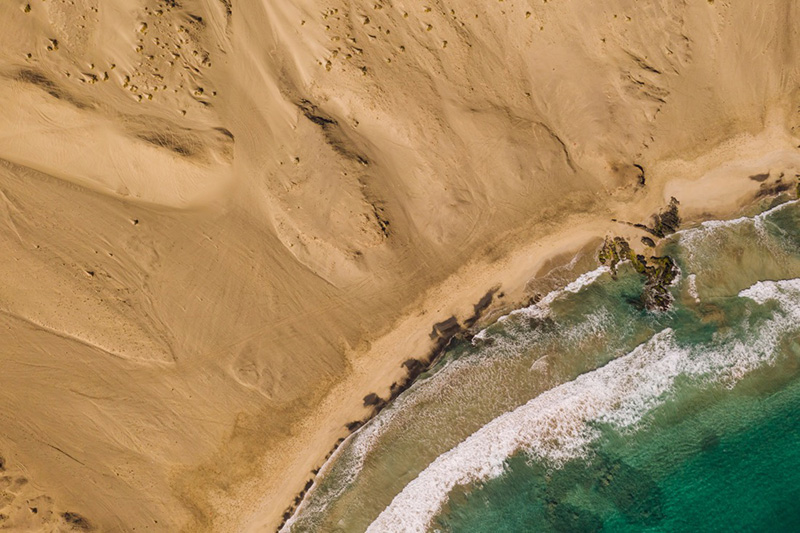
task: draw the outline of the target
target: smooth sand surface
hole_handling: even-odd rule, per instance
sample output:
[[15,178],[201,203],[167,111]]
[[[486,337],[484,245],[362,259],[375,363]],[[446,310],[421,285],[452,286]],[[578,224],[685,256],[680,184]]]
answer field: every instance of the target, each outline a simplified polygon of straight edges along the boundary
[[491,313],[527,300],[526,282],[545,266],[611,234],[638,240],[645,233],[610,219],[645,223],[675,195],[688,219],[729,216],[760,195],[793,190],[800,170],[800,74],[797,2],[776,2],[491,1],[426,2],[274,0],[10,0],[0,3],[0,253],[0,526],[13,530],[188,531],[271,531],[351,422],[369,414],[362,398],[373,391],[383,397],[405,376],[404,361],[429,355],[433,325],[455,315],[462,322],[492,287],[504,293]]

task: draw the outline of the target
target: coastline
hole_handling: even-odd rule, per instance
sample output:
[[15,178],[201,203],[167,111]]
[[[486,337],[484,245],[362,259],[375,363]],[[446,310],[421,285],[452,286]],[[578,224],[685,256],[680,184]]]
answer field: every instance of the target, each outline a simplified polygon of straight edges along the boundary
[[[28,531],[71,529],[206,532],[273,531],[307,495],[325,462],[355,429],[388,405],[392,412],[417,395],[400,393],[413,383],[424,386],[450,358],[437,360],[454,335],[467,335],[563,286],[601,259],[627,258],[653,291],[649,305],[664,305],[668,261],[651,260],[663,222],[650,219],[676,197],[685,224],[749,214],[748,206],[781,192],[793,197],[800,175],[800,62],[795,7],[787,3],[689,3],[465,2],[429,5],[375,2],[144,1],[125,6],[88,0],[79,2],[21,2],[0,6],[8,31],[3,34],[0,98],[7,140],[0,148],[0,246],[9,260],[0,263],[0,357],[5,373],[0,468],[12,484],[5,488],[0,527]],[[408,432],[396,434],[418,445],[410,456],[420,465],[451,440],[425,443]],[[446,389],[425,415],[463,397],[464,389]],[[359,437],[353,441],[367,472],[377,459]],[[490,398],[480,395],[455,407],[475,412]],[[391,413],[385,411],[358,436],[368,437]],[[694,288],[702,299],[705,285],[700,275]]]
[[[612,217],[644,224],[669,203],[667,193],[681,200],[682,228],[710,219],[729,219],[754,206],[765,198],[764,189],[783,182],[782,188],[794,194],[798,176],[775,176],[769,182],[750,179],[754,161],[739,160],[738,167],[727,162],[728,175],[738,174],[733,186],[725,187],[718,193],[713,211],[698,208],[702,200],[681,192],[687,189],[692,193],[719,187],[721,174],[714,168],[697,174],[700,178],[693,180],[664,180],[659,187],[664,193],[657,195],[651,194],[634,206],[617,205],[607,213],[569,216],[558,228],[543,228],[542,237],[519,248],[509,256],[494,263],[479,263],[467,265],[427,295],[424,302],[362,354],[348,354],[352,367],[346,378],[331,390],[312,419],[303,425],[308,428],[316,427],[316,433],[298,435],[293,441],[297,448],[307,451],[282,470],[285,476],[290,472],[303,472],[302,476],[295,474],[293,485],[264,498],[260,509],[252,515],[244,526],[244,531],[272,531],[286,520],[287,507],[294,513],[323,467],[352,431],[344,427],[357,419],[361,423],[377,412],[376,405],[366,405],[364,399],[371,394],[381,399],[381,407],[402,391],[392,392],[392,386],[405,381],[403,390],[414,383],[403,363],[427,353],[431,365],[447,344],[437,345],[443,337],[430,340],[430,329],[454,316],[460,325],[475,315],[475,303],[494,290],[497,296],[482,312],[482,318],[472,321],[473,328],[479,328],[501,315],[523,306],[530,300],[529,282],[566,263],[577,253],[597,243],[597,248],[606,236],[627,236],[637,254],[648,248],[639,239],[647,233],[621,222],[611,222]],[[796,164],[796,153],[790,153],[783,162],[787,165]],[[769,161],[779,161],[788,152],[776,152]],[[319,435],[337,435],[324,445]],[[728,150],[723,148],[717,158],[724,158]]]

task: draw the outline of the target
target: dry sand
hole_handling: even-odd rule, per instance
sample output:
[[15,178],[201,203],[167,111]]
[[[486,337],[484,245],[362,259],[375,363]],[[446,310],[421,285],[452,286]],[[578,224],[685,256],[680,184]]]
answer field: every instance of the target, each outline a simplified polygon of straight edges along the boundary
[[644,235],[610,218],[644,223],[674,195],[689,219],[729,216],[759,195],[794,185],[800,172],[800,15],[797,2],[658,1],[499,1],[123,0],[8,0],[0,3],[0,253],[0,526],[14,530],[187,531],[271,531],[350,422],[369,414],[361,399],[371,391],[387,397],[390,385],[404,377],[403,361],[429,353],[433,325],[454,315],[462,322],[490,288],[506,293],[500,307],[525,300],[525,283],[544,266],[608,235]]

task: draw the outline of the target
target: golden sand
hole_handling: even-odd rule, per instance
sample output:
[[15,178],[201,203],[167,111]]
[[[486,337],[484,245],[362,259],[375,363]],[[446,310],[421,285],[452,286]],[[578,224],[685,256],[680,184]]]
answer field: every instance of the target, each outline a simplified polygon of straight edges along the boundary
[[612,219],[644,223],[674,195],[687,219],[729,216],[761,193],[794,186],[800,171],[800,45],[797,2],[476,1],[425,2],[274,0],[11,0],[0,3],[0,413],[0,526],[16,530],[271,531],[351,422],[369,414],[362,398],[373,392],[384,398],[405,373],[402,362],[429,354],[432,326],[454,315],[462,323],[489,289],[498,288],[494,310],[526,300],[525,283],[551,259],[568,255],[608,235],[645,235]]

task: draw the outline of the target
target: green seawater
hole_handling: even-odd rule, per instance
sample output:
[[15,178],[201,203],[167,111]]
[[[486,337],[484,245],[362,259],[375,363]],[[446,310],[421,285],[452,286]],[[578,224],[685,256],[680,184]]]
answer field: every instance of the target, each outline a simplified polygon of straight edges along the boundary
[[[669,312],[649,312],[642,303],[643,279],[625,264],[615,277],[601,269],[545,299],[544,303],[509,315],[473,339],[453,346],[434,369],[340,447],[286,530],[332,532],[448,531],[457,532],[596,531],[800,531],[800,208],[794,201],[758,215],[727,222],[711,222],[672,237],[661,251],[676,259],[682,274],[671,290],[675,301]],[[561,273],[565,285],[596,265],[586,256]]]
[[553,470],[520,455],[509,459],[507,473],[467,492],[451,495],[448,512],[436,519],[437,530],[464,532],[521,532],[525,531],[562,532],[604,531],[615,532],[654,531],[800,531],[800,374],[795,366],[784,375],[765,373],[731,391],[684,391],[685,396],[655,415],[653,424],[629,436],[611,430],[593,447],[590,460],[576,460]]

